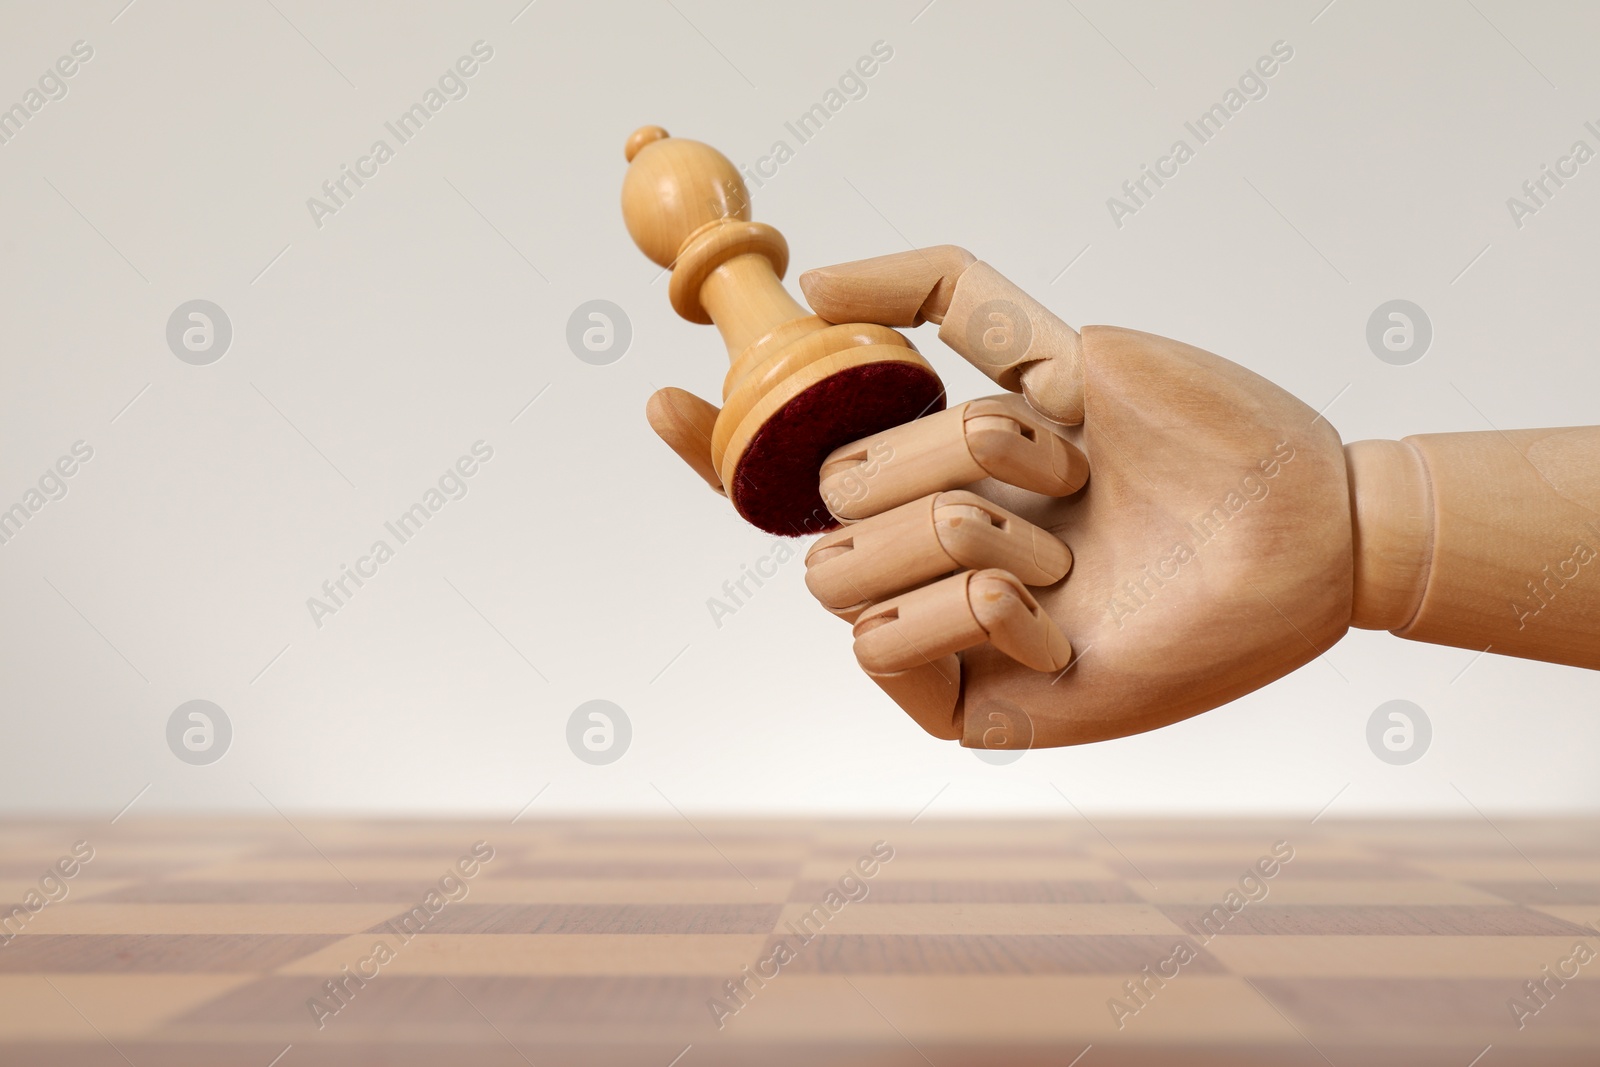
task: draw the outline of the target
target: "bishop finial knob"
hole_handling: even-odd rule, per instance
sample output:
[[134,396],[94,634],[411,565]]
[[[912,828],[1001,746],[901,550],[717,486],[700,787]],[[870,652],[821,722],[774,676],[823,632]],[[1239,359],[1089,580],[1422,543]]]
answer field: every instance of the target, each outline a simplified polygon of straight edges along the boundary
[[660,126],[644,126],[634,132],[626,142],[625,155],[630,164],[623,183],[622,206],[627,229],[638,248],[660,266],[671,266],[689,237],[708,224],[724,219],[749,221],[751,215],[746,187],[735,166],[717,150],[700,142],[673,138]]

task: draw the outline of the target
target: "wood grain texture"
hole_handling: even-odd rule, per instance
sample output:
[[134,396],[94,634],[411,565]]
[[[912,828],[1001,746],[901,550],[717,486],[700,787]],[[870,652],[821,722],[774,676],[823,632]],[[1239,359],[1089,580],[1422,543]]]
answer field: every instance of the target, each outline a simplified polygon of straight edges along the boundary
[[[1495,1064],[1568,1065],[1600,1060],[1600,974],[1584,965],[1520,1031],[1506,1005],[1583,943],[1600,944],[1600,820],[1531,819],[1343,822],[1302,818],[1229,820],[760,820],[632,821],[406,822],[298,819],[304,839],[277,820],[170,820],[129,816],[113,827],[13,822],[0,828],[0,867],[37,874],[74,840],[92,833],[96,852],[69,889],[0,947],[0,1063],[170,1067],[334,1065],[485,1064],[778,1064],[1071,1064],[1147,1064],[1467,1064],[1490,1043]],[[495,853],[420,933],[402,941],[392,929],[477,840]],[[1293,853],[1231,914],[1224,898],[1265,855]],[[395,959],[359,984],[351,975],[379,938],[395,945]],[[306,1001],[328,997],[326,982],[344,981],[345,1003],[319,1026]],[[718,1023],[707,1002],[729,1001],[728,982],[746,982],[743,1007]],[[759,986],[748,975],[784,943],[794,958]],[[1194,957],[1158,985],[1150,976],[1181,940]],[[1143,1005],[1119,1024],[1107,1003],[1129,1000],[1128,982],[1144,983]],[[351,885],[343,877],[356,863],[400,873]],[[864,876],[857,864],[880,842],[893,853]],[[791,925],[822,906],[827,917],[801,937]],[[828,893],[854,896],[827,914]],[[327,933],[304,934],[309,916]],[[139,870],[133,882],[104,872]]]
[[1433,538],[1423,597],[1414,619],[1394,632],[1405,638],[1591,668],[1600,668],[1600,427],[1419,435],[1405,440],[1423,458],[1433,505]]

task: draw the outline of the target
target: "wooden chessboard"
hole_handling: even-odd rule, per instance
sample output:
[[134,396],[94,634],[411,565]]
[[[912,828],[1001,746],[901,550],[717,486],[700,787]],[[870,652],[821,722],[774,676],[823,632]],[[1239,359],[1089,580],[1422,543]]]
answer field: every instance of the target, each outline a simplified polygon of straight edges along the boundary
[[1338,822],[1333,820],[809,821],[536,821],[173,820],[129,814],[118,822],[29,821],[0,829],[0,901],[17,901],[0,948],[0,1065],[286,1067],[321,1065],[866,1065],[1409,1065],[1598,1064],[1600,1047],[1600,822],[1589,820]]

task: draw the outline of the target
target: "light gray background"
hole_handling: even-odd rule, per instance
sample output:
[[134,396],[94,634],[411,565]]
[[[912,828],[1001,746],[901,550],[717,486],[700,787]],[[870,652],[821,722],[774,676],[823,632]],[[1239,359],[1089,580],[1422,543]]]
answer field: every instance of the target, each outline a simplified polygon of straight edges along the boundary
[[[1600,417],[1592,329],[1600,160],[1517,229],[1505,201],[1600,122],[1599,8],[1492,1],[1183,4],[898,2],[778,5],[682,0],[603,4],[550,0],[408,5],[281,0],[113,0],[91,4],[4,4],[0,102],[9,105],[80,38],[95,55],[0,153],[0,507],[12,505],[79,438],[95,455],[0,553],[0,805],[13,810],[279,807],[426,812],[608,810],[1027,812],[1119,810],[1482,811],[1594,808],[1600,800],[1600,675],[1354,632],[1320,661],[1232,706],[1139,738],[1027,755],[1000,768],[924,735],[854,669],[847,628],[809,601],[798,558],[718,629],[705,603],[772,543],[739,522],[648,432],[641,409],[659,384],[715,395],[725,366],[714,332],[674,318],[660,272],[629,243],[617,209],[626,135],[650,122],[752,162],[880,39],[894,57],[754,198],[757,216],[785,230],[798,268],[949,241],[973,248],[1071,322],[1123,324],[1190,341],[1250,366],[1321,409],[1349,440],[1417,432],[1595,423]],[[305,602],[481,438],[495,457],[344,609],[315,628]],[[305,203],[480,38],[494,59],[335,216],[316,228]],[[1113,225],[1107,202],[1280,39],[1295,57],[1138,215]],[[232,349],[210,367],[181,363],[164,341],[172,309],[197,297],[217,302],[233,321]],[[1436,338],[1415,366],[1380,363],[1364,341],[1368,314],[1395,297],[1425,308]],[[564,342],[569,313],[599,297],[627,310],[632,348],[610,367],[583,364]],[[231,750],[209,766],[181,762],[166,746],[168,716],[192,699],[213,700],[232,720]],[[621,760],[593,767],[567,749],[567,716],[593,698],[625,708],[634,736]],[[1368,750],[1368,716],[1397,698],[1426,709],[1434,736],[1424,759],[1395,767]],[[925,331],[917,337],[958,400],[993,390]]]

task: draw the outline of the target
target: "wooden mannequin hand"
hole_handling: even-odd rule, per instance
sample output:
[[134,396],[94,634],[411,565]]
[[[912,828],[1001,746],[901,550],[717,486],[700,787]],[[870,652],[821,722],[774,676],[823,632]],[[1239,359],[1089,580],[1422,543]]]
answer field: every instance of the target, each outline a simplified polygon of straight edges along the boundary
[[[1356,625],[1411,639],[1600,670],[1600,427],[1465,432],[1343,444],[1330,424],[1288,393],[1234,363],[1176,341],[1107,326],[1074,330],[970,253],[944,245],[810,272],[800,282],[817,316],[805,317],[772,276],[762,321],[822,337],[850,322],[864,331],[939,322],[941,339],[1011,394],[961,404],[839,448],[822,463],[819,495],[844,528],[822,536],[807,554],[807,585],[829,610],[855,623],[856,658],[872,679],[930,733],[974,747],[1019,748],[1083,743],[1149,730],[1224,704],[1310,662]],[[711,442],[726,413],[679,390],[660,390],[648,409],[657,433],[715,488],[723,486]],[[762,354],[737,301],[717,320],[737,366]]]
[[[1600,669],[1600,427],[1435,434],[1343,445],[1331,426],[1294,397],[1240,366],[1175,341],[1110,327],[1087,327],[1081,335],[967,251],[946,245],[809,272],[800,282],[817,315],[807,315],[782,285],[789,249],[778,230],[754,221],[739,169],[714,149],[647,125],[628,138],[622,212],[636,246],[672,274],[667,293],[681,318],[718,326],[730,359],[721,408],[676,388],[657,390],[645,410],[654,431],[742,516],[770,533],[828,529],[830,513],[847,526],[823,536],[807,555],[807,585],[831,611],[855,623],[855,654],[866,672],[929,732],[973,746],[1011,748],[1082,743],[1148,730],[1229,702],[1319,656],[1351,626],[1387,629],[1400,637]],[[893,327],[940,323],[940,338],[1011,394],[893,425],[944,400],[937,374]],[[819,501],[811,495],[810,466],[833,443],[887,424],[892,429],[838,449],[822,461]]]
[[1344,635],[1352,616],[1352,522],[1345,454],[1338,435],[1313,409],[1237,364],[1176,341],[1113,327],[1070,328],[982,262],[948,246],[808,272],[800,282],[814,310],[825,319],[902,326],[939,321],[941,339],[1004,387],[1023,393],[969,402],[841,448],[823,466],[821,495],[845,528],[820,537],[807,556],[807,584],[830,610],[854,621],[856,655],[866,672],[930,733],[974,747],[1023,748],[1090,742],[1149,730],[1221,705],[1308,663]]

